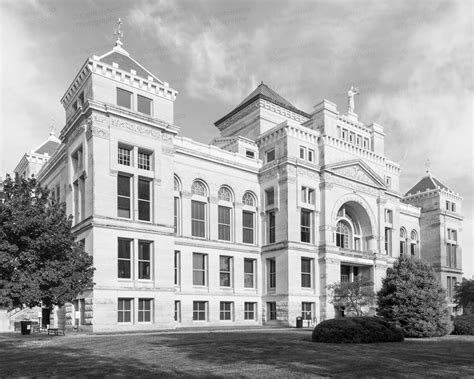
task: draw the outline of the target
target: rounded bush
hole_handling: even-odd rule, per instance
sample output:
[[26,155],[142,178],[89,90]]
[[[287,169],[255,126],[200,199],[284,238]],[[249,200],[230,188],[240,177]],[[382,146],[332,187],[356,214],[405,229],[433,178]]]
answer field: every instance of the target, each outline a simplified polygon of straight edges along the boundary
[[364,343],[387,342],[400,342],[404,340],[403,331],[384,320],[377,317],[348,317],[344,318],[327,320],[320,323],[313,329],[312,338],[312,342],[337,343]]
[[474,335],[474,314],[470,315],[465,315],[457,316],[453,319],[454,329],[452,333],[452,334],[459,335]]

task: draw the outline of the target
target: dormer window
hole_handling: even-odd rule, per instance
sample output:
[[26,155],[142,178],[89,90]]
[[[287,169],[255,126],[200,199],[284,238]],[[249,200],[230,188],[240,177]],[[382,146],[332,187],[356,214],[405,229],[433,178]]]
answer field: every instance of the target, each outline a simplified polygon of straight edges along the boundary
[[132,108],[132,93],[123,89],[119,88],[117,88],[117,105],[120,106],[130,109]]
[[152,100],[143,96],[139,95],[137,97],[137,108],[138,112],[150,115],[152,114]]

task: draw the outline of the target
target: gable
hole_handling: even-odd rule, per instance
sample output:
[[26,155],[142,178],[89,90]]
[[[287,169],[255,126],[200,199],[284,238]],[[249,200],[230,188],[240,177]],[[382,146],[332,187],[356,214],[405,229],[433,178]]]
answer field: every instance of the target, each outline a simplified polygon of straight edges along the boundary
[[334,174],[339,176],[344,177],[350,180],[354,180],[365,184],[379,188],[387,188],[387,187],[384,181],[374,170],[370,168],[367,164],[360,160],[352,161],[329,165],[326,168],[326,170]]

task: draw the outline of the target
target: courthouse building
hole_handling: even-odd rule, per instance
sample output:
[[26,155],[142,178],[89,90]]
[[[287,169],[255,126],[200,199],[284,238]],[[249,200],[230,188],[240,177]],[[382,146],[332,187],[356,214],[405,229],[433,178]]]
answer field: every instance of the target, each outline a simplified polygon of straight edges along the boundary
[[[60,100],[66,111],[66,122],[60,133],[57,148],[38,173],[40,182],[52,190],[54,198],[66,203],[67,211],[74,216],[73,231],[95,261],[94,288],[79,295],[76,300],[56,312],[53,323],[97,332],[201,326],[294,325],[297,317],[302,316],[307,325],[338,316],[341,311],[331,303],[325,286],[340,281],[352,281],[359,276],[372,280],[377,291],[388,267],[402,254],[419,257],[434,266],[451,299],[453,286],[462,277],[460,240],[462,199],[429,173],[404,196],[399,189],[400,165],[385,156],[385,135],[383,125],[362,123],[354,112],[355,87],[348,92],[349,105],[346,113],[341,113],[333,102],[322,100],[310,111],[300,110],[263,83],[230,112],[215,122],[219,135],[208,145],[181,136],[173,117],[177,91],[138,63],[125,51],[119,37],[114,48],[106,54],[87,59]],[[16,170],[21,172],[27,169],[23,163]]]

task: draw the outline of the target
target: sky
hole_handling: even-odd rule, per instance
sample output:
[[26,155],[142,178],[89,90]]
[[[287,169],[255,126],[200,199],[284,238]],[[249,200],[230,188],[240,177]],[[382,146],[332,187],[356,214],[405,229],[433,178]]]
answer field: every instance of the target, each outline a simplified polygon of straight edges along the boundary
[[473,146],[473,75],[472,67],[473,35],[472,31],[473,1],[408,0],[404,1],[367,0],[259,1],[189,1],[75,1],[1,0],[0,5],[1,70],[0,113],[0,177],[12,171],[24,153],[41,144],[48,136],[52,125],[59,131],[66,121],[60,99],[87,58],[93,55],[102,55],[113,47],[117,17],[122,19],[124,48],[140,63],[179,92],[175,105],[175,124],[181,127],[181,135],[206,143],[218,135],[213,123],[231,110],[262,81],[299,108],[309,113],[323,98],[335,102],[341,112],[346,112],[347,92],[351,85],[357,86],[361,93],[355,100],[355,111],[364,123],[376,122],[384,126],[386,156],[402,165],[401,192],[406,191],[425,175],[426,161],[430,160],[431,173],[447,186],[464,197],[462,214],[466,217],[462,233],[463,267],[467,277],[474,275],[473,242],[474,179]]

